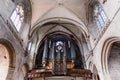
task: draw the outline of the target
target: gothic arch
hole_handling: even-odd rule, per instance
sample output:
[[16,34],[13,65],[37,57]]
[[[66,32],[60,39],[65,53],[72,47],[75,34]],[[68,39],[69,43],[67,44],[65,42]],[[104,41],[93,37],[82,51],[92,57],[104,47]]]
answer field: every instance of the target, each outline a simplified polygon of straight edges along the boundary
[[105,73],[104,77],[107,79],[110,79],[111,80],[110,77],[108,66],[108,59],[111,47],[113,43],[120,41],[120,38],[118,37],[113,37],[109,38],[105,41],[103,45],[102,52],[101,57],[102,55],[101,60],[102,67],[103,73],[104,75]]
[[15,63],[16,59],[15,55],[16,57],[15,52],[15,51],[10,41],[4,39],[0,39],[0,44],[2,44],[8,49],[10,57],[10,66],[8,67],[13,68],[15,67],[15,64],[16,62]]
[[8,70],[7,79],[11,79],[13,77],[8,75],[11,73],[11,76],[14,72],[16,60],[16,56],[15,58],[16,54],[15,56],[15,51],[10,41],[9,41],[5,39],[0,39],[0,44],[1,44],[6,48],[8,52],[9,62]]
[[101,60],[102,64],[101,62],[103,70],[103,71],[107,73],[108,73],[107,65],[108,67],[107,63],[107,59],[110,48],[112,44],[113,43],[119,41],[120,41],[120,38],[118,37],[112,37],[108,39],[107,39],[104,43],[102,50],[102,58],[101,56],[102,60],[101,58],[102,62]]
[[32,36],[38,28],[42,27],[44,24],[48,23],[52,22],[50,23],[56,22],[54,23],[59,23],[64,22],[75,25],[75,27],[78,27],[81,31],[85,37],[86,40],[89,36],[88,30],[85,25],[81,22],[76,21],[76,20],[62,17],[55,17],[53,18],[49,18],[39,21],[39,23],[36,23],[33,28],[32,28],[30,32],[30,36],[32,37]]
[[[74,26],[79,28],[77,29],[80,29],[83,34],[85,37],[86,38],[89,36],[87,28],[82,20],[76,16],[73,12],[66,7],[64,6],[56,6],[56,7],[51,9],[43,15],[43,17],[38,19],[35,24],[31,27],[30,36],[32,36],[36,30],[37,29],[43,26],[44,24],[49,23],[60,23],[58,24],[64,23],[76,25]],[[63,15],[63,13],[64,12],[68,15]]]
[[[44,38],[50,34],[50,35],[56,33],[54,34],[58,33],[63,34],[69,36],[67,35],[71,35],[75,38],[79,45],[82,44],[81,43],[79,39],[75,34],[70,34],[66,32],[62,31],[53,31],[49,32],[49,31],[45,33],[45,34],[40,41],[37,42],[36,51],[35,51],[36,53],[38,49],[40,44]],[[72,31],[70,32],[72,33]],[[87,43],[87,42],[86,41],[86,43]],[[80,47],[81,46],[79,46],[79,47]]]
[[[42,39],[43,40],[38,41],[36,50],[37,52],[34,53],[38,53],[38,51],[41,45],[43,44],[43,41],[47,38],[45,37],[57,35],[59,34],[65,36],[66,39],[66,37],[70,39],[71,37],[72,36],[75,40],[77,44],[81,44],[77,41],[76,37],[65,32],[57,31],[55,32],[49,33],[45,35]],[[81,53],[83,63],[84,61],[84,55],[83,55],[79,45],[77,45],[77,48],[78,46]],[[35,63],[36,56],[35,58],[35,56],[38,54],[34,54],[34,60],[33,59],[34,63],[33,62],[34,65],[32,66],[35,66],[34,62]],[[85,69],[85,67],[87,66],[84,64],[83,64]]]
[[[56,23],[61,24],[62,23],[66,23],[71,24],[76,26],[74,27],[77,27],[79,29],[83,36],[86,42],[87,43],[89,43],[87,45],[90,49],[89,38],[89,34],[87,29],[85,25],[81,22],[77,22],[76,20],[67,18],[59,17],[57,17],[53,18],[45,19],[41,21],[40,22],[35,24],[33,28],[32,27],[29,37],[30,35],[30,40],[34,40],[32,39],[36,36],[33,36],[38,32],[36,31],[43,27],[43,25],[47,24],[48,23]],[[67,30],[70,32],[75,32],[73,31]],[[75,34],[74,36],[76,37]],[[65,26],[65,28],[66,28],[66,27]],[[77,40],[78,40],[78,39],[77,38]]]
[[[79,22],[73,19],[62,17],[52,17],[54,18],[49,18],[36,22],[36,23],[31,30],[29,37],[30,35],[29,39],[30,37],[30,41],[32,41],[35,37],[37,40],[35,40],[35,43],[37,41],[37,45],[36,46],[37,48],[39,44],[41,40],[41,39],[38,41],[38,35],[36,38],[35,35],[38,34],[38,30],[42,29],[44,26],[44,25],[53,23],[56,24],[61,24],[62,26],[62,23],[65,23],[73,25],[80,31],[78,32],[81,32],[83,38],[84,36],[84,39],[85,43],[89,50],[91,48],[89,42],[89,35],[88,31],[86,27],[82,21]],[[69,29],[65,26],[64,27],[65,29],[71,33],[73,33],[71,34],[75,36],[76,39],[77,37],[77,41],[80,42],[80,37],[78,38],[77,34],[73,34],[75,32]],[[45,34],[41,36],[43,36],[42,39],[44,37],[46,33],[47,33],[49,32],[45,32]],[[35,53],[34,56],[37,52],[37,49],[35,49]],[[86,50],[83,51],[83,48],[81,51],[83,52]],[[35,59],[35,56],[32,57]],[[90,52],[86,52],[84,53],[88,53]],[[86,51],[88,51],[87,49]],[[34,63],[34,60],[33,61]]]

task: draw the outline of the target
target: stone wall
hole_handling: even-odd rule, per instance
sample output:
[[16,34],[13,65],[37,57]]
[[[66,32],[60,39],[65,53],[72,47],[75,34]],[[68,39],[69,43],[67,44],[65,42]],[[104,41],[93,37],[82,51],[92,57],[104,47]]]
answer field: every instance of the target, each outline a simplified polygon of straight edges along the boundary
[[115,43],[118,45],[114,45],[114,43],[110,51],[110,55],[108,59],[108,67],[110,75],[112,80],[119,80],[120,78],[120,48],[119,44]]
[[[5,40],[9,42],[9,44],[10,42],[12,46],[10,47],[13,47],[15,51],[14,50],[15,53],[14,54],[15,56],[10,57],[15,59],[12,59],[15,61],[12,61],[16,63],[11,63],[15,65],[13,68],[14,69],[10,69],[8,73],[11,73],[9,74],[8,75],[8,80],[16,80],[18,78],[20,70],[20,67],[24,64],[25,60],[25,56],[24,53],[25,55],[25,50],[23,48],[22,44],[20,42],[22,41],[19,41],[19,38],[18,40],[10,30],[8,25],[5,21],[3,17],[2,19],[0,16],[0,38],[1,42],[4,41],[4,43],[8,43],[3,40]],[[12,76],[10,75],[15,74]],[[8,54],[11,55],[11,54],[12,53]],[[12,67],[8,67],[10,68]],[[13,70],[15,71],[12,71]]]
[[[106,26],[108,27],[104,27],[106,28],[102,31],[101,32],[98,36],[98,39],[92,42],[92,39],[91,41],[93,52],[93,54],[92,59],[90,59],[93,63],[94,64],[95,64],[98,70],[98,74],[100,75],[100,79],[103,80],[111,80],[108,75],[106,78],[105,75],[107,73],[103,73],[102,54],[104,55],[106,55],[102,53],[103,51],[103,46],[105,49],[104,43],[105,45],[105,42],[111,38],[117,37],[115,38],[120,38],[120,34],[119,36],[120,32],[120,24],[119,19],[120,21],[120,15],[119,17],[120,13],[120,9],[118,8],[114,8],[117,10],[112,11],[113,6],[112,6],[113,4],[115,6],[115,4],[119,4],[114,2],[113,2],[110,0],[111,2],[112,3],[108,3],[106,2],[104,7],[106,7],[106,9],[105,10],[107,15],[110,20],[110,23]],[[115,14],[111,14],[111,12],[115,12],[113,13]],[[118,7],[120,7],[119,5],[116,6]],[[109,4],[109,5],[108,7],[107,4]],[[110,4],[112,4],[111,6],[110,7]],[[110,10],[110,13],[109,11],[107,10]],[[106,47],[108,47],[107,45]],[[113,16],[115,17],[112,17]]]

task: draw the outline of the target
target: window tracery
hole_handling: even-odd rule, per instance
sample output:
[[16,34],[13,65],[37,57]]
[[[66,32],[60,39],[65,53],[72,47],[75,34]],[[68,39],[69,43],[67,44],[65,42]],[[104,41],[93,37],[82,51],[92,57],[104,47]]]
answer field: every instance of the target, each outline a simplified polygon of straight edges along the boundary
[[17,5],[10,18],[12,22],[17,30],[19,32],[23,23],[24,19],[24,9],[22,5]]
[[108,20],[106,15],[101,5],[100,4],[96,4],[94,7],[94,12],[93,16],[95,21],[95,25],[96,24],[98,29],[100,30],[104,27]]

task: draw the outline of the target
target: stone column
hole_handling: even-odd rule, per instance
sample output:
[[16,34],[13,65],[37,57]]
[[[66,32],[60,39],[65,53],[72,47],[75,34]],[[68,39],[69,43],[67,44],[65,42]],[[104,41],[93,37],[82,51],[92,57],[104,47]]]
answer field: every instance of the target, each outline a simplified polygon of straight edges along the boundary
[[73,62],[75,62],[76,54],[75,49],[73,43],[71,43],[71,48],[70,46],[71,54],[72,64],[74,68],[75,63]]
[[45,69],[47,60],[48,54],[48,43],[47,38],[45,41],[43,54],[42,61],[43,66]]

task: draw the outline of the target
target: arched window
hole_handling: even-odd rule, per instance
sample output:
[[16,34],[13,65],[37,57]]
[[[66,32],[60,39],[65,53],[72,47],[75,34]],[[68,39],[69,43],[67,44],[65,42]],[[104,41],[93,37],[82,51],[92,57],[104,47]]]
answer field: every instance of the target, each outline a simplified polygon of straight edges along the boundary
[[24,19],[24,9],[22,5],[17,5],[12,14],[10,18],[17,31],[19,32],[23,23]]
[[96,25],[99,30],[100,30],[104,27],[108,20],[106,15],[102,7],[98,2],[94,7],[93,13],[95,13],[93,15],[95,22]]

